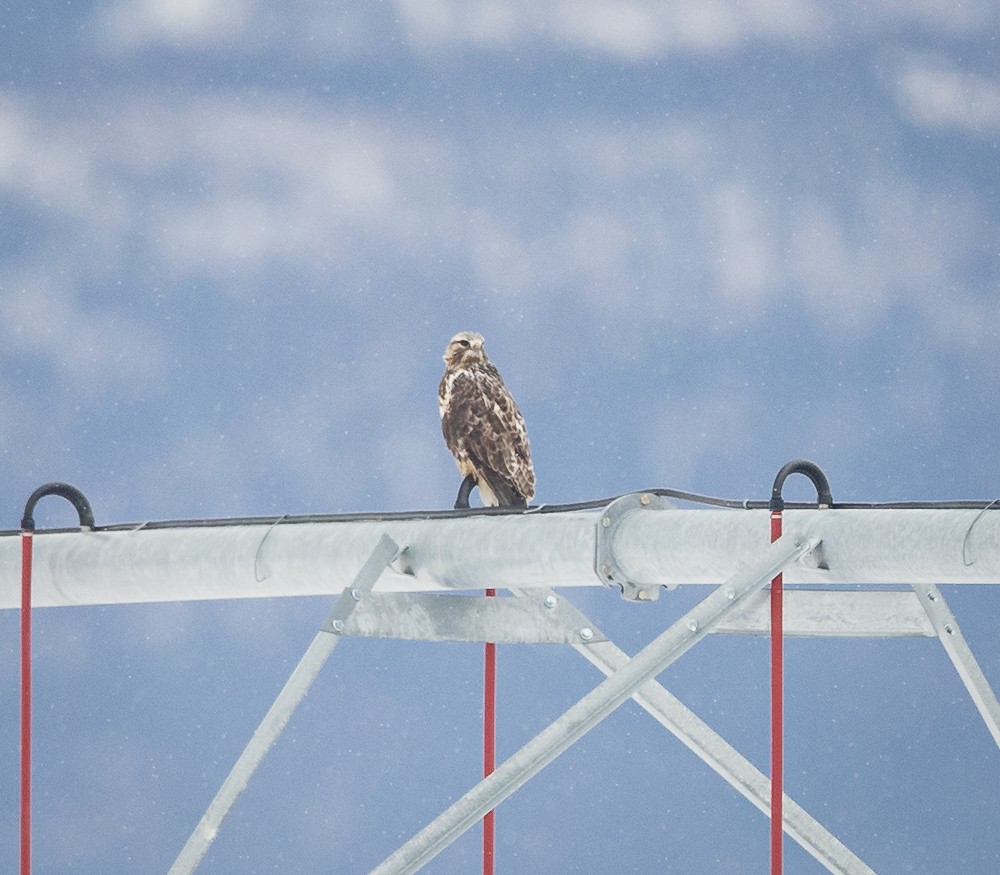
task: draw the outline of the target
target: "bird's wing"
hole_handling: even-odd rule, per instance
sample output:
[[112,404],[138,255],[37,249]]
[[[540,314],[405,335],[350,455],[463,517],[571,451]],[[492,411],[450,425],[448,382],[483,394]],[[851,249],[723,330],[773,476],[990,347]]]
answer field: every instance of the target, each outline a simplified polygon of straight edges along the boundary
[[447,444],[461,465],[462,455],[467,456],[478,477],[484,478],[503,506],[521,506],[533,497],[535,480],[530,455],[530,450],[523,418],[495,368],[490,367],[464,372],[456,376],[452,384],[450,402],[442,420],[442,427]]

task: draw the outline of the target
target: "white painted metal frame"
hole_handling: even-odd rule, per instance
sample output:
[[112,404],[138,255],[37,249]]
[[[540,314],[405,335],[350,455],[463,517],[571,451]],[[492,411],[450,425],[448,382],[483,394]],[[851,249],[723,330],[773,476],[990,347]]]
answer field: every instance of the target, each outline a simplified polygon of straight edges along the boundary
[[[194,871],[226,815],[343,634],[415,639],[570,644],[608,678],[380,865],[377,873],[414,872],[630,696],[766,815],[770,807],[770,780],[654,679],[663,668],[708,634],[770,634],[764,585],[780,570],[786,583],[784,625],[786,635],[905,636],[939,637],[996,742],[1000,746],[1000,706],[936,583],[1000,583],[1000,511],[949,509],[904,510],[846,509],[785,512],[785,536],[766,549],[760,545],[768,526],[765,511],[678,511],[645,494],[618,499],[603,511],[429,519],[364,520],[264,526],[258,525],[39,533],[35,546],[35,604],[47,605],[340,593],[337,603],[175,862],[172,875]],[[612,585],[636,601],[656,598],[660,585],[726,582],[631,659],[551,586]],[[786,795],[783,830],[832,873],[871,873],[871,869]],[[0,608],[15,606],[17,539],[0,536]],[[493,599],[448,593],[451,589],[507,588],[518,597]],[[836,584],[910,583],[912,590],[841,590]]]
[[[686,634],[699,640],[709,633],[762,634],[760,586],[772,577],[753,580],[752,570],[729,581],[634,658],[630,659],[579,611],[570,615],[565,638],[577,637],[572,646],[610,679],[589,694],[374,870],[375,875],[395,875],[418,870],[598,722],[629,696],[765,814],[770,812],[770,780],[652,677],[688,649],[671,650],[667,641]],[[937,588],[920,586],[916,593],[901,591],[812,592],[794,589],[786,592],[786,608],[792,606],[786,632],[794,636],[940,637],[999,746],[998,717],[1000,706]],[[874,871],[785,793],[783,800],[783,830],[829,871],[849,875],[870,875]],[[395,626],[378,632],[389,637],[426,638],[421,629],[409,627],[403,618],[394,618]],[[556,593],[518,593],[514,594],[536,601],[536,611],[553,611],[560,602]],[[484,640],[504,640],[506,624],[495,615],[496,625]],[[721,593],[735,602],[717,611],[709,604]],[[606,697],[621,694],[626,673],[632,681],[631,692],[612,702]],[[644,680],[636,674],[656,659],[662,660]],[[814,553],[821,543],[814,539],[802,555]],[[489,600],[462,598],[487,608]],[[537,640],[556,640],[552,634]],[[460,640],[481,640],[478,635]]]

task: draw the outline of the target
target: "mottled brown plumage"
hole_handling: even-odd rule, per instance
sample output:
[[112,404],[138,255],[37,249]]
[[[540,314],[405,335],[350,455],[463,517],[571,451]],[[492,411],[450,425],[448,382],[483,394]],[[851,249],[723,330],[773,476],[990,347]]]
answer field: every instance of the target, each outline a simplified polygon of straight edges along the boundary
[[439,388],[439,406],[444,437],[462,475],[474,477],[484,503],[491,506],[524,507],[534,497],[535,479],[524,420],[495,366],[487,358],[483,345],[483,336],[473,332],[461,332],[452,338],[444,354],[445,370]]

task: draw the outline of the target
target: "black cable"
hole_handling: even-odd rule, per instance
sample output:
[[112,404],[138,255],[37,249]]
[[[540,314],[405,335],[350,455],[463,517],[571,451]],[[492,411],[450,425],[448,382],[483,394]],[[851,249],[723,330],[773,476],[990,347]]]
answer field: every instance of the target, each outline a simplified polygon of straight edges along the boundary
[[[578,512],[602,509],[621,495],[581,502],[537,505],[526,509],[490,507],[444,510],[429,510],[386,512],[359,512],[273,516],[150,521],[142,523],[123,523],[92,527],[100,532],[186,528],[204,528],[247,525],[287,525],[334,522],[386,522],[461,518],[486,516],[524,515]],[[956,501],[909,501],[877,503],[832,502],[829,508],[842,510],[859,509],[869,510],[886,509],[900,510],[913,509],[959,509],[1000,511],[999,500],[960,500]],[[736,510],[767,510],[770,502],[766,500],[728,499],[668,488],[653,488],[644,490],[635,490],[682,502]],[[785,502],[785,509],[817,510],[817,504],[806,502]],[[0,532],[0,536],[20,534],[20,530]],[[77,529],[52,529],[51,531],[77,531]]]
[[816,464],[804,459],[798,459],[786,463],[779,471],[775,479],[769,504],[769,509],[773,512],[781,512],[785,506],[782,491],[786,479],[793,474],[801,474],[807,477],[817,490],[817,506],[822,507],[830,507],[833,503],[831,490],[826,476]]

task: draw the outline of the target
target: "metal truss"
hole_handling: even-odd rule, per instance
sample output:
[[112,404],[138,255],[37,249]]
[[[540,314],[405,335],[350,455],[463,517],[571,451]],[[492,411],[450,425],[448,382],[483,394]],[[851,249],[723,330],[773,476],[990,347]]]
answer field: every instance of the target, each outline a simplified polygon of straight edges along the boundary
[[[817,483],[817,508],[786,508],[783,535],[767,548],[761,546],[770,513],[780,510],[780,482],[787,473],[807,473],[797,461],[779,471],[769,508],[727,505],[727,510],[678,510],[653,491],[622,496],[609,502],[489,513],[430,512],[187,522],[95,527],[85,500],[79,505],[81,529],[35,533],[28,508],[20,532],[0,532],[0,610],[23,606],[22,539],[29,534],[33,545],[30,603],[35,607],[336,594],[332,610],[169,870],[173,875],[194,872],[221,827],[222,822],[342,637],[355,636],[434,641],[561,644],[571,646],[607,678],[379,865],[378,874],[414,872],[631,697],[765,815],[780,812],[781,829],[832,873],[871,873],[871,868],[781,790],[780,778],[771,781],[655,679],[667,666],[710,634],[771,635],[767,583],[780,573],[785,589],[781,617],[784,636],[938,637],[994,739],[1000,747],[1000,706],[944,598],[938,584],[1000,584],[1000,512],[995,501],[901,506],[833,505],[824,479]],[[633,603],[655,600],[663,587],[713,585],[712,593],[633,656],[627,655],[565,597],[569,587],[608,587]],[[508,590],[514,598],[485,598],[456,591]],[[772,829],[772,847],[780,847],[781,830]]]
[[[630,697],[764,814],[770,814],[770,779],[655,679],[666,667],[709,634],[770,634],[765,585],[778,573],[797,565],[820,567],[825,560],[820,537],[789,533],[744,563],[708,596],[631,658],[563,595],[545,588],[511,588],[513,599],[442,593],[371,592],[385,568],[405,560],[406,550],[384,534],[335,606],[171,868],[171,875],[193,872],[221,826],[222,820],[287,722],[338,641],[345,636],[382,637],[408,640],[562,644],[571,646],[607,678],[375,868],[376,875],[395,875],[417,871]],[[939,637],[995,740],[1000,746],[1000,706],[937,586],[920,582],[909,589],[789,589],[785,591],[784,631],[787,636],[888,637]],[[874,871],[791,798],[783,796],[783,831],[831,872],[858,875]],[[656,597],[643,587],[633,587],[636,600]],[[615,569],[605,561],[607,582],[615,583]]]

